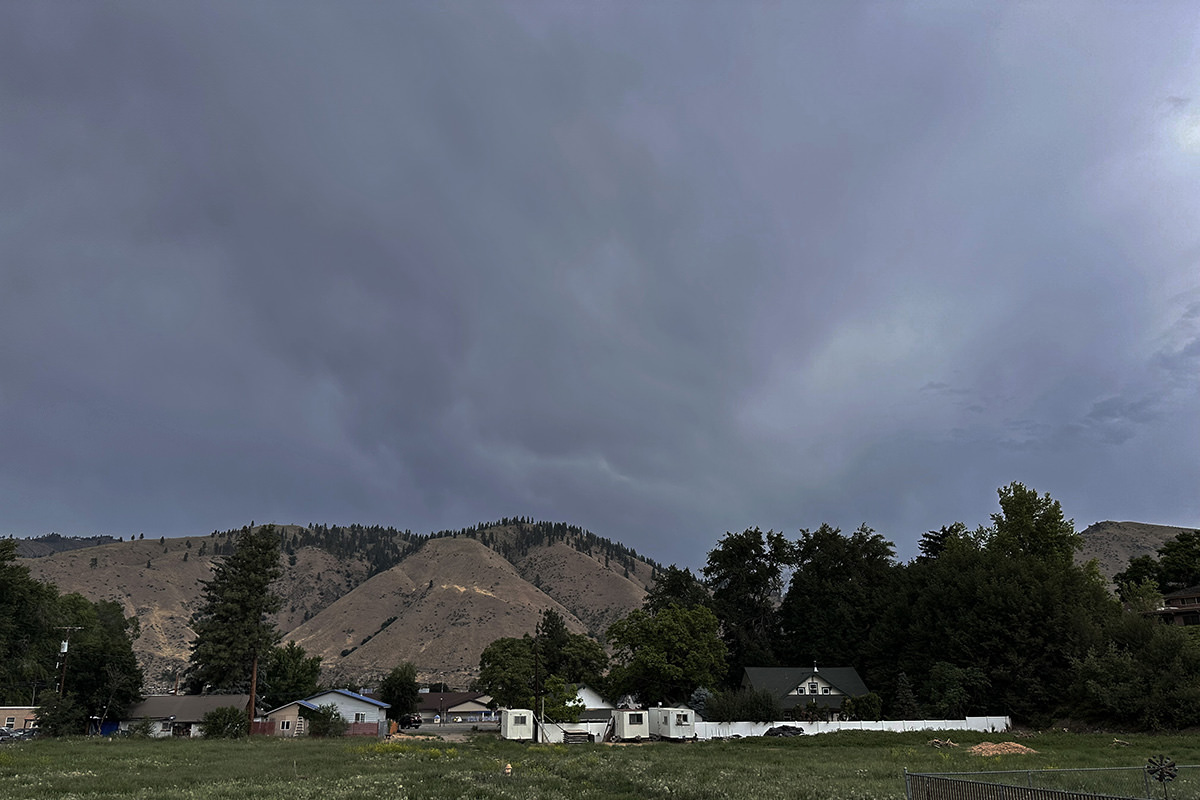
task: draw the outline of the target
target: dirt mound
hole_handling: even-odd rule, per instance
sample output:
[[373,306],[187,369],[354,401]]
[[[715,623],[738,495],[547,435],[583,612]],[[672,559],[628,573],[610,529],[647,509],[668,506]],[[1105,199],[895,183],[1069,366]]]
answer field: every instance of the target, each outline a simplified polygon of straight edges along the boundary
[[999,743],[983,742],[968,749],[967,752],[973,755],[985,756],[1008,755],[1035,754],[1037,751],[1015,742],[1005,742]]

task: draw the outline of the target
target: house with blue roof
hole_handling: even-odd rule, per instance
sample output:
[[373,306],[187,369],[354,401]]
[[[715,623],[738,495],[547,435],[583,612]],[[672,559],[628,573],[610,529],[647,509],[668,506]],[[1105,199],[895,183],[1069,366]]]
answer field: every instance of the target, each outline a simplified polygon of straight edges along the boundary
[[381,738],[387,735],[388,727],[386,712],[390,704],[343,689],[322,691],[302,700],[294,701],[267,712],[266,717],[270,725],[270,733],[277,736],[290,737],[305,735],[307,731],[303,712],[314,710],[321,706],[333,705],[348,723],[347,736],[372,736]]

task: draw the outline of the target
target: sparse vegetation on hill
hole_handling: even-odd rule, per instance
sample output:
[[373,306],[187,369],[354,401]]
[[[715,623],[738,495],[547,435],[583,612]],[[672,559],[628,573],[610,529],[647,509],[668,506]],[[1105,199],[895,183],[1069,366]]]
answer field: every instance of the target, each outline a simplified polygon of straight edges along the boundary
[[[602,634],[608,624],[639,605],[659,566],[629,548],[571,525],[511,517],[466,528],[423,535],[392,527],[352,525],[279,526],[283,575],[271,588],[283,602],[274,620],[285,641],[294,639],[321,661],[326,677],[352,684],[380,680],[397,662],[412,661],[426,682],[436,676],[464,688],[477,668],[479,654],[493,638],[530,631],[543,610],[555,609],[574,633]],[[199,584],[212,576],[213,562],[231,555],[241,528],[184,538],[136,537],[26,561],[39,577],[89,597],[113,600],[143,623],[137,651],[153,690],[171,690],[186,663],[193,634],[189,621],[199,606]]]

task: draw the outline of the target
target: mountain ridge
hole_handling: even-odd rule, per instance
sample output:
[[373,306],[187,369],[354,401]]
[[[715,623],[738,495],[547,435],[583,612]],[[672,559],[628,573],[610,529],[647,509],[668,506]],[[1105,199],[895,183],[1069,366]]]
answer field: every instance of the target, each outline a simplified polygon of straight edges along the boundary
[[[362,684],[380,678],[401,661],[413,661],[424,680],[438,679],[465,687],[477,669],[479,654],[495,638],[531,633],[544,610],[552,608],[562,615],[572,631],[601,635],[610,622],[639,606],[659,565],[623,545],[564,523],[535,522],[519,517],[426,535],[377,526],[280,525],[283,575],[273,587],[284,602],[274,619],[284,642],[294,640],[321,659],[326,679]],[[189,620],[200,604],[201,582],[211,577],[214,560],[232,552],[237,529],[196,537],[118,540],[21,559],[35,577],[55,584],[63,593],[77,592],[92,600],[115,600],[140,623],[142,633],[134,647],[147,675],[147,690],[170,687],[186,665],[192,636]]]

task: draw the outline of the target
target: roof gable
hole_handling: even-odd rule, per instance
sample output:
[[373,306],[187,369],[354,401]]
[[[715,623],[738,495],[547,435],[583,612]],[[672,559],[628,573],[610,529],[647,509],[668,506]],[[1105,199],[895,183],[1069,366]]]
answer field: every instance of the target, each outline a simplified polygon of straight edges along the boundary
[[742,687],[769,691],[777,698],[784,698],[815,675],[845,695],[853,697],[867,694],[868,690],[855,668],[851,667],[745,667]]
[[298,709],[317,710],[318,706],[306,700],[296,700],[266,712],[266,717],[294,706],[298,706]]

